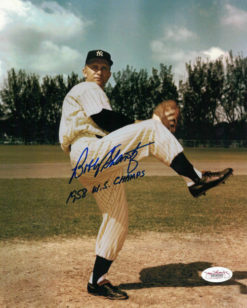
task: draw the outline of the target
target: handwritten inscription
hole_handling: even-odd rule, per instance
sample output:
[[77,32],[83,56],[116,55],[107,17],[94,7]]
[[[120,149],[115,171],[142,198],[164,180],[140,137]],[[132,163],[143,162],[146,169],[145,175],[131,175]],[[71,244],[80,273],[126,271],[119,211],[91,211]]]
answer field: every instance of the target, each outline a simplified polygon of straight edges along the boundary
[[[134,180],[145,176],[145,170],[141,170],[143,171],[138,171],[135,173],[128,174],[120,177],[121,176],[116,177],[111,184],[109,181],[105,181],[103,185],[99,184],[93,186],[90,192],[93,194],[109,188],[112,185],[117,185]],[[83,188],[79,190],[74,190],[71,192],[70,193],[66,201],[66,204],[68,204],[71,200],[73,204],[74,202],[84,198],[87,196],[88,190],[85,188]]]
[[73,178],[78,178],[82,175],[93,170],[94,172],[94,177],[98,177],[96,176],[105,169],[109,168],[122,162],[128,160],[127,173],[129,174],[135,171],[138,166],[138,161],[135,159],[138,154],[138,150],[142,148],[150,145],[155,142],[151,142],[143,145],[142,146],[140,141],[134,149],[129,151],[122,154],[120,148],[121,144],[114,146],[101,160],[100,158],[92,159],[88,162],[87,161],[89,150],[87,146],[82,152],[77,162],[76,166],[72,170],[72,175],[69,181],[69,185],[72,182]]
[[[123,153],[120,148],[121,144],[114,146],[101,160],[98,156],[96,159],[88,159],[89,149],[88,147],[84,148],[75,166],[72,170],[72,174],[68,184],[70,184],[74,178],[78,178],[84,174],[88,172],[93,171],[95,177],[105,169],[109,168],[122,162],[128,161],[127,170],[127,175],[123,176],[117,176],[111,184],[108,180],[103,184],[94,185],[90,192],[93,194],[109,188],[112,185],[117,185],[145,176],[145,170],[140,171],[136,171],[138,165],[138,161],[136,158],[140,149],[150,145],[155,142],[152,142],[142,145],[140,141],[135,148],[127,152]],[[83,188],[79,190],[74,190],[70,192],[68,197],[66,201],[66,205],[70,200],[73,203],[78,200],[85,198],[88,192],[87,188]]]

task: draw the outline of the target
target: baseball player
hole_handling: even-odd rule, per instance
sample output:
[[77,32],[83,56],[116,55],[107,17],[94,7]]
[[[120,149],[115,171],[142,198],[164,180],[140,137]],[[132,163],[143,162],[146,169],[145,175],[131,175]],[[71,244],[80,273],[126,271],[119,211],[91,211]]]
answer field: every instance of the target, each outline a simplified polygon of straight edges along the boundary
[[163,103],[155,109],[152,119],[135,123],[121,114],[113,111],[103,88],[111,76],[111,67],[113,63],[110,54],[102,50],[93,50],[88,52],[83,71],[86,81],[78,84],[71,89],[64,99],[59,134],[59,139],[63,150],[70,154],[71,163],[76,176],[83,186],[89,191],[96,185],[101,188],[94,195],[103,217],[96,241],[96,260],[87,287],[88,293],[98,296],[103,296],[110,299],[127,299],[128,295],[118,287],[114,286],[106,279],[106,275],[112,263],[116,258],[125,240],[128,227],[128,208],[125,193],[124,184],[119,181],[123,175],[123,168],[127,165],[129,174],[139,171],[132,166],[137,167],[138,162],[149,155],[153,155],[186,179],[190,193],[196,198],[225,180],[232,172],[231,167],[220,172],[201,172],[195,169],[185,156],[182,147],[172,133],[176,128],[179,110],[175,103],[170,101]]

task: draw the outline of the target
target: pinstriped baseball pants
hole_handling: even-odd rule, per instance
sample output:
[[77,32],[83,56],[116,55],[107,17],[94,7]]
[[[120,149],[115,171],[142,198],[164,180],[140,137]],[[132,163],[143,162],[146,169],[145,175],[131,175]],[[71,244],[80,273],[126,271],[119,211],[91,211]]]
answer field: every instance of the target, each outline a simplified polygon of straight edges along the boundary
[[[140,141],[142,146],[154,142],[139,149],[135,160],[139,161],[145,157],[153,155],[169,167],[174,157],[184,150],[177,140],[163,124],[153,119],[152,119],[129,125],[115,131],[100,139],[88,137],[82,137],[78,139],[72,144],[70,157],[73,168],[75,166],[83,150],[88,146],[88,163],[93,159],[101,159],[115,146],[120,144],[119,148],[123,154],[136,148]],[[100,184],[102,188],[107,180],[107,188],[94,193],[94,197],[103,216],[103,220],[99,230],[96,242],[96,255],[100,256],[109,260],[115,260],[124,243],[127,234],[128,226],[128,207],[125,192],[124,183],[118,184],[114,184],[114,180],[123,175],[123,168],[128,164],[128,160],[103,170],[95,176],[95,171],[92,170],[81,175],[78,179],[84,187],[91,191],[93,186]]]

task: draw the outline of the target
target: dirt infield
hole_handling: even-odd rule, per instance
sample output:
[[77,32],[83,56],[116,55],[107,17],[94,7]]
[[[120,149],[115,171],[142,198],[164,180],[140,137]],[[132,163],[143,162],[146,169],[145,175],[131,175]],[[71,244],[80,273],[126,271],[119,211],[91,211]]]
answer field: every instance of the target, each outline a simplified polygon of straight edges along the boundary
[[[2,242],[0,245],[1,249],[1,287],[0,307],[87,307],[172,307],[176,308],[185,307],[213,307],[242,308],[247,307],[247,260],[246,255],[247,247],[246,234],[230,232],[226,234],[211,235],[146,233],[137,237],[129,236],[118,258],[113,264],[108,277],[115,284],[121,284],[122,288],[127,291],[130,297],[128,301],[117,302],[87,295],[86,286],[94,260],[94,239],[87,238],[73,239],[56,239],[41,241]],[[233,278],[226,283],[208,283],[200,278],[200,272],[211,266],[223,266],[233,271]]]

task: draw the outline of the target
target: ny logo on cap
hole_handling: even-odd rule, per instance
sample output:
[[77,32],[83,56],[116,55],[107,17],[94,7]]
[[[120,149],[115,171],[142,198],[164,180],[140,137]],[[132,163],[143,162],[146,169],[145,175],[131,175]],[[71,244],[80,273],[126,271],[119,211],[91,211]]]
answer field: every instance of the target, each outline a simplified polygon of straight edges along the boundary
[[99,50],[96,52],[97,57],[98,56],[103,57],[103,51]]

